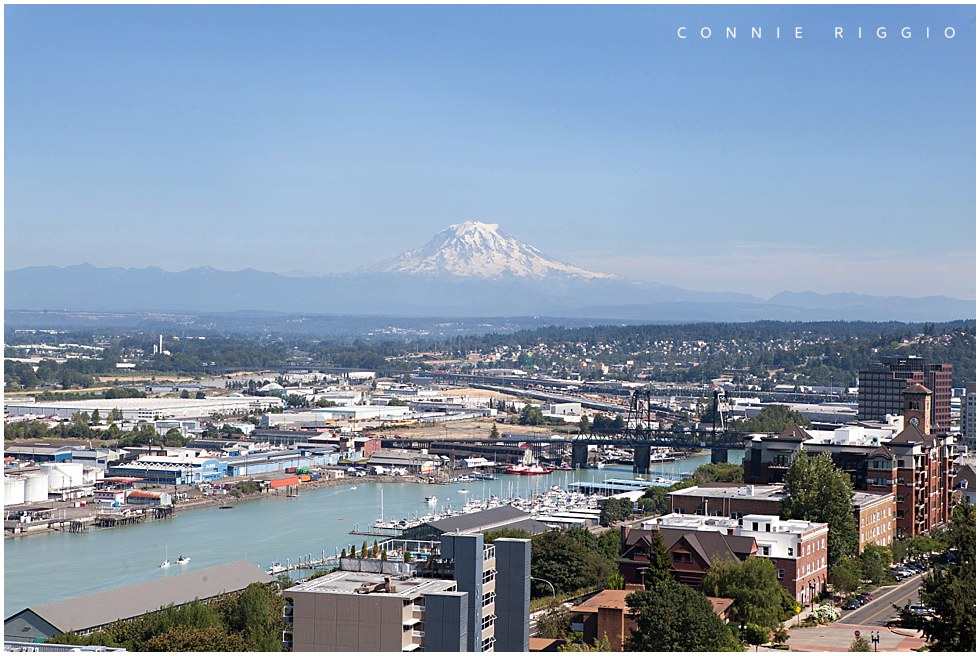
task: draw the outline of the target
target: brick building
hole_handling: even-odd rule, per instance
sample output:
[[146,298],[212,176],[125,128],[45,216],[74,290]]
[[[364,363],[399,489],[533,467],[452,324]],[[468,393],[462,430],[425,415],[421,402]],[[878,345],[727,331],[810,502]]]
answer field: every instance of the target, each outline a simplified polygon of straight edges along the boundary
[[[782,502],[786,495],[782,484],[760,484],[710,483],[679,490],[667,494],[670,513],[701,515],[739,519],[749,514],[779,515]],[[896,531],[895,495],[890,491],[855,492],[852,501],[852,508],[859,533],[858,556],[867,544],[890,546]]]
[[[704,533],[720,534],[726,538],[739,538],[752,541],[757,547],[752,555],[768,558],[773,561],[780,584],[801,603],[807,603],[816,592],[822,591],[827,579],[827,524],[797,520],[781,520],[777,515],[745,515],[739,519],[671,514],[643,522],[643,527],[656,528],[662,531],[683,531],[687,541],[704,543]],[[671,571],[680,582],[689,583],[675,572]],[[668,550],[673,556],[673,550],[668,546]],[[697,585],[703,577],[703,571]]]
[[[812,456],[825,452],[830,453],[835,465],[850,474],[855,491],[895,495],[894,538],[914,537],[927,532],[948,521],[951,512],[956,473],[954,436],[947,433],[931,432],[933,410],[932,391],[919,383],[907,386],[904,395],[903,427],[877,429],[861,426],[847,426],[831,431],[808,431],[795,427],[778,435],[758,437],[748,442],[743,465],[744,481],[751,484],[766,484],[782,482],[792,457],[801,450]],[[888,521],[887,514],[878,520]]]

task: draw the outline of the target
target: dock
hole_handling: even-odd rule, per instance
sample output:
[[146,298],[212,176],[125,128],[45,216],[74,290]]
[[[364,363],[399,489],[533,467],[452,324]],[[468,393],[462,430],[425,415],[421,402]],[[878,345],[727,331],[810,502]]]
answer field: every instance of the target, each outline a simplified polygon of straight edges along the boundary
[[311,553],[301,556],[297,562],[293,563],[287,557],[285,566],[278,561],[274,561],[272,565],[266,572],[271,575],[275,575],[292,571],[301,570],[327,568],[339,567],[340,561],[339,556],[326,556],[322,550],[320,559],[313,558]]

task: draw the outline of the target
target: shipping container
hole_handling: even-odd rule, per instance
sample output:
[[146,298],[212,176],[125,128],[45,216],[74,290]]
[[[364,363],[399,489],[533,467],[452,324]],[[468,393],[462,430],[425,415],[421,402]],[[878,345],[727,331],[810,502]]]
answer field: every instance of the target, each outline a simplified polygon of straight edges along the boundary
[[296,467],[289,467],[285,469],[286,474],[287,473],[296,473],[297,469]]
[[309,474],[311,471],[309,467],[299,467],[295,469],[295,473],[300,474]]
[[299,483],[299,478],[295,476],[279,479],[270,481],[270,488],[274,489],[279,488],[291,486],[297,486]]
[[311,480],[315,481],[320,479],[321,478],[321,474],[319,473],[315,473],[311,474]]
[[302,482],[310,482],[311,480],[311,475],[309,474],[303,474],[299,475],[299,480]]

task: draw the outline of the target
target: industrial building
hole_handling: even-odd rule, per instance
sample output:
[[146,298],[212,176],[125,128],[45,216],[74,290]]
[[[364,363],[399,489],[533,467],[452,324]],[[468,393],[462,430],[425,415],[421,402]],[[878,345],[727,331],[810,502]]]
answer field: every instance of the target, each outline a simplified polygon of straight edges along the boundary
[[431,555],[405,564],[374,559],[341,559],[341,570],[294,586],[284,593],[290,601],[286,611],[287,629],[284,642],[295,651],[435,651],[439,652],[484,651],[528,651],[530,598],[530,540],[499,539],[492,545],[484,544],[482,534],[443,536]]
[[121,411],[123,418],[127,420],[151,422],[162,419],[180,419],[208,417],[214,414],[231,415],[264,410],[283,405],[283,400],[277,397],[224,396],[202,399],[156,398],[135,398],[56,401],[30,403],[12,402],[5,404],[5,412],[16,417],[57,417],[68,419],[79,413],[91,413],[97,409],[101,417],[107,417],[115,410]]
[[203,601],[241,590],[253,583],[268,583],[275,580],[251,562],[238,561],[217,566],[185,572],[146,582],[80,597],[27,608],[5,619],[5,639],[25,642],[40,641],[71,631],[84,635],[98,630],[118,620],[131,619],[169,605],[181,606],[198,599]]

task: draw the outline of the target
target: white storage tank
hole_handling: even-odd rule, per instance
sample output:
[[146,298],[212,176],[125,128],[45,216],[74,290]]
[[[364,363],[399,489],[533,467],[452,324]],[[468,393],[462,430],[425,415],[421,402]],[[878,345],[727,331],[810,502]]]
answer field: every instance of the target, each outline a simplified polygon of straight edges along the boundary
[[97,482],[98,474],[101,470],[97,468],[93,467],[87,467],[83,469],[82,477],[84,484],[89,485],[93,485]]
[[80,463],[42,463],[40,466],[41,472],[48,475],[48,488],[50,492],[59,492],[66,489],[82,486],[83,482],[83,465]]
[[25,503],[25,480],[19,476],[4,476],[4,495],[3,504],[4,506],[21,504]]
[[49,476],[46,474],[35,474],[25,476],[25,503],[33,503],[46,502],[48,499],[48,492]]

